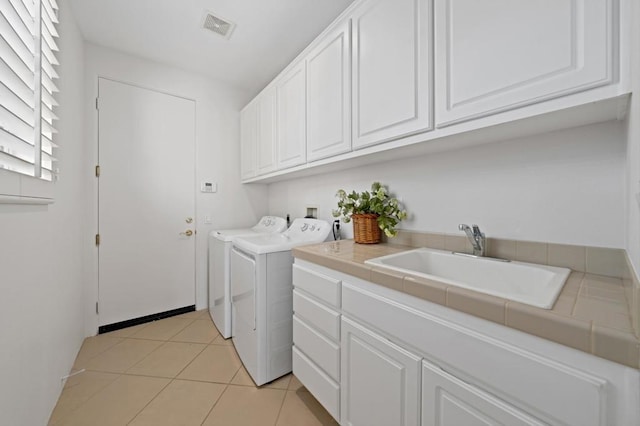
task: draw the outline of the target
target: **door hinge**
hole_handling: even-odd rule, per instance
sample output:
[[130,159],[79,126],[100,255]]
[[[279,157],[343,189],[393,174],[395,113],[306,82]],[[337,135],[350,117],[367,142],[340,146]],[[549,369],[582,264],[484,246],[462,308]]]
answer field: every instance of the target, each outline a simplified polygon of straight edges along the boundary
[[95,237],[95,245],[98,246],[100,245],[100,234],[96,234]]
[[96,177],[100,177],[100,174],[101,170],[99,165],[96,165],[95,168],[95,175]]
[[97,301],[95,304],[95,308],[96,314],[99,314],[99,304]]
[[96,97],[95,102],[95,106],[98,111],[99,109],[99,97]]

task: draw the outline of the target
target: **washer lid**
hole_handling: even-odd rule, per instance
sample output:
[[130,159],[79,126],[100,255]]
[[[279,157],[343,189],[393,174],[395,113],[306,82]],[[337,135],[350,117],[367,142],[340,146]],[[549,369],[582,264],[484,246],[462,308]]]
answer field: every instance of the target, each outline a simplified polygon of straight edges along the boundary
[[253,227],[251,229],[259,233],[281,233],[287,229],[287,224],[285,219],[281,217],[273,216],[263,216],[257,224]]
[[324,242],[330,233],[331,225],[325,221],[314,219],[295,219],[290,228],[282,234],[276,234],[242,237],[234,238],[234,245],[255,254],[271,253],[290,250],[294,247],[308,244],[312,244]]
[[245,236],[245,237],[263,234],[282,233],[286,228],[286,221],[284,218],[273,216],[263,216],[258,223],[251,228],[230,229],[211,231],[210,236],[223,241],[233,241],[236,237]]
[[259,234],[251,228],[245,228],[243,229],[234,229],[218,230],[210,232],[210,236],[223,241],[233,241],[234,237],[245,236],[254,236]]

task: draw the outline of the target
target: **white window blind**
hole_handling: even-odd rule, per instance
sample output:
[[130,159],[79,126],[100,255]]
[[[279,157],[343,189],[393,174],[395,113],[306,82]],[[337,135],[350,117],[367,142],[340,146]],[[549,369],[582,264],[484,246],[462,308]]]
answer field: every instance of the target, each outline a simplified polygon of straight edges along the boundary
[[0,168],[50,181],[54,179],[55,171],[54,145],[55,122],[58,118],[55,113],[56,102],[55,95],[58,91],[54,81],[59,77],[54,67],[59,64],[54,53],[58,51],[57,40],[58,8],[56,0],[0,0]]

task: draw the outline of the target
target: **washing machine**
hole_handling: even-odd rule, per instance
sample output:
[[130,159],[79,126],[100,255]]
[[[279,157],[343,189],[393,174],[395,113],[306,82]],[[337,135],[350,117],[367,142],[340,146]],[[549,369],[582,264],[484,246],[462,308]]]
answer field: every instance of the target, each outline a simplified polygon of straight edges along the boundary
[[232,340],[237,352],[256,385],[263,385],[292,371],[292,334],[293,298],[292,271],[293,257],[290,250],[297,246],[325,242],[331,230],[331,225],[324,220],[306,219],[295,219],[287,231],[280,234],[235,238],[231,253]]
[[224,338],[231,338],[231,312],[230,289],[230,255],[233,239],[240,236],[253,236],[280,233],[286,230],[287,226],[286,220],[280,217],[272,216],[263,216],[256,225],[251,228],[219,230],[212,231],[209,236],[209,266],[208,270],[209,284],[209,313],[219,331]]

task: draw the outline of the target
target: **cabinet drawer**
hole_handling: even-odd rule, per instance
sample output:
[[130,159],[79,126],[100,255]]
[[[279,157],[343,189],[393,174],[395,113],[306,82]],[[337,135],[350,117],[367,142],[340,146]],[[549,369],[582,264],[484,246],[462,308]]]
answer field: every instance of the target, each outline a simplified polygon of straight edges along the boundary
[[313,296],[327,303],[332,306],[339,308],[341,304],[341,281],[312,271],[303,267],[293,264],[293,286],[302,289]]
[[293,373],[300,381],[338,422],[340,421],[340,408],[339,404],[340,398],[340,389],[339,385],[323,372],[307,357],[294,346],[292,351],[293,359]]
[[295,346],[303,352],[336,381],[339,381],[340,363],[340,349],[339,345],[331,341],[310,327],[294,315],[293,320],[293,341]]
[[[401,305],[377,294],[347,283],[343,283],[343,313],[353,316],[391,336],[398,342],[412,342],[415,347],[429,358],[464,372],[483,388],[492,390],[502,398],[539,417],[554,419],[550,423],[577,424],[584,426],[605,425],[608,382],[602,378],[557,362],[455,324],[445,322],[440,318],[423,311]],[[535,407],[544,407],[542,412]],[[524,382],[532,386],[523,386]]]
[[338,342],[340,338],[340,314],[334,310],[330,309],[302,294],[298,289],[293,290],[293,309],[295,315],[305,320],[305,322],[311,325],[315,328]]

